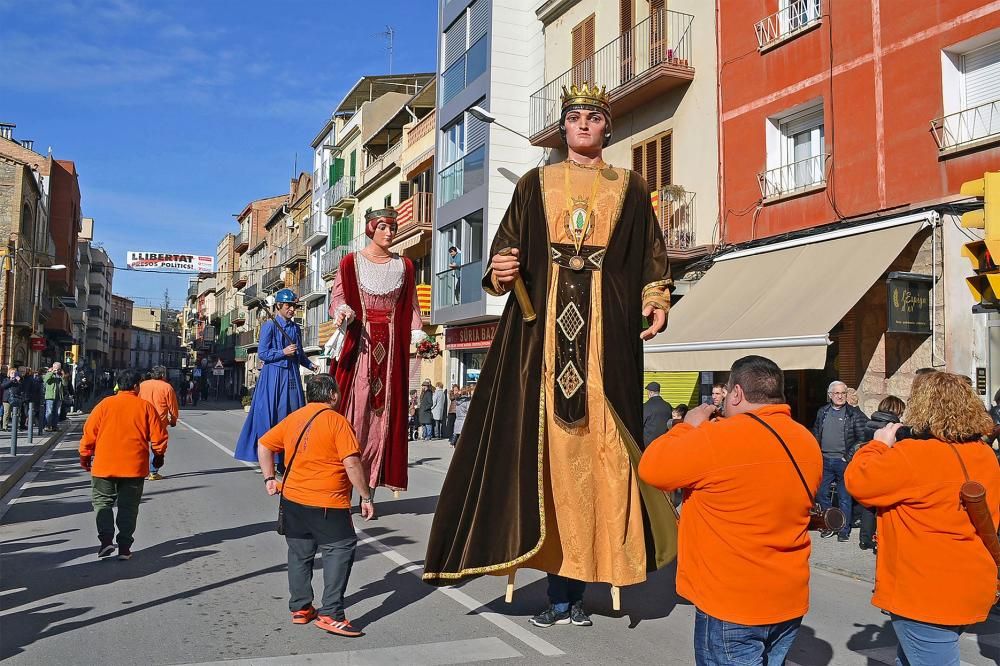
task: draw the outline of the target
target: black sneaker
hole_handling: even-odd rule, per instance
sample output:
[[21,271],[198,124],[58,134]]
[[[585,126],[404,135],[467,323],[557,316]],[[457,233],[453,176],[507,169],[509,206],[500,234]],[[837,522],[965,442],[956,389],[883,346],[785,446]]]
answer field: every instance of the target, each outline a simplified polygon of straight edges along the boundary
[[132,556],[132,552],[130,547],[123,546],[119,548],[118,559],[123,561],[130,560]]
[[582,601],[578,601],[571,606],[570,611],[570,618],[573,625],[578,626],[592,626],[592,622],[589,616],[585,612],[583,608]]
[[535,616],[530,619],[531,624],[538,627],[547,628],[557,624],[561,625],[571,624],[570,611],[558,612],[550,605],[545,611]]
[[849,535],[838,534],[837,538],[838,542],[845,542],[849,541]]
[[116,549],[115,544],[102,544],[99,548],[97,556],[102,559],[113,555]]
[[861,550],[870,550],[874,548],[873,542],[869,541],[862,541],[858,543]]

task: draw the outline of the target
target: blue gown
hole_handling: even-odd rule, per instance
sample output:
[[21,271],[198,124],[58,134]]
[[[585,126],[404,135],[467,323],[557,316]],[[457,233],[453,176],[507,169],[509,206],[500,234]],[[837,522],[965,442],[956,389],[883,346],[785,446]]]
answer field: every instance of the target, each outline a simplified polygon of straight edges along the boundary
[[[248,462],[258,462],[257,445],[259,438],[289,414],[305,405],[305,401],[299,366],[311,368],[312,364],[303,350],[300,329],[296,323],[277,315],[262,325],[258,347],[258,357],[263,363],[253,396],[251,406],[238,440],[234,458]],[[296,356],[285,356],[283,350],[289,343],[277,326],[282,326],[295,345],[299,345]]]

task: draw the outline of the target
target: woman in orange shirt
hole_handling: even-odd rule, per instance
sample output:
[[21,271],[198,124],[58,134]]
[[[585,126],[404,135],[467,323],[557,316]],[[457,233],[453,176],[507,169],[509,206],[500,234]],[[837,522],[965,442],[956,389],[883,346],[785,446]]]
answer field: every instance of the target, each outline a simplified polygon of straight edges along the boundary
[[[967,477],[984,485],[995,528],[1000,514],[1000,467],[992,449],[979,439],[991,430],[993,424],[965,377],[939,371],[916,378],[902,424],[891,424],[876,432],[875,439],[858,450],[844,475],[850,495],[863,504],[878,509],[879,548],[876,567],[876,585],[872,604],[890,613],[899,644],[898,664],[938,666],[960,663],[958,639],[966,626],[985,620],[997,594],[997,566],[960,504],[959,491]],[[897,431],[906,426],[911,430],[904,438],[897,442]]]

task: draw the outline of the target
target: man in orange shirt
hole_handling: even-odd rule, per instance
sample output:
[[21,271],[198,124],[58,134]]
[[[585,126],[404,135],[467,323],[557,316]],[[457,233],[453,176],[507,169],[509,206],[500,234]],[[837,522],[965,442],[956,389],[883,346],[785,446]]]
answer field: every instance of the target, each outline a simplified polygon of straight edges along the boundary
[[[282,494],[280,501],[288,552],[289,606],[294,624],[306,624],[314,620],[316,626],[330,633],[351,637],[363,635],[346,619],[343,600],[354,558],[357,539],[350,513],[352,485],[361,498],[361,513],[366,521],[374,517],[375,511],[359,446],[349,422],[335,410],[340,398],[336,381],[328,374],[310,376],[306,383],[306,405],[290,414],[258,440],[258,456],[268,495]],[[324,574],[323,606],[318,610],[313,607],[312,571],[316,551],[321,552]],[[280,487],[274,476],[274,453],[282,453],[287,466]]]
[[667,492],[684,488],[683,518],[680,522],[677,591],[696,606],[695,655],[698,666],[712,666],[735,663],[783,663],[808,608],[811,540],[808,534],[809,513],[822,473],[822,458],[811,432],[792,420],[789,406],[784,403],[783,373],[775,363],[758,355],[738,359],[731,368],[725,401],[726,418],[710,421],[717,408],[712,403],[690,410],[684,420],[650,445],[640,461],[639,476],[644,482]]
[[[179,416],[179,408],[176,394],[173,388],[167,380],[167,372],[165,366],[154,366],[151,373],[153,377],[140,383],[138,396],[151,404],[159,415],[164,424],[172,427],[176,426]],[[150,470],[146,480],[156,481],[163,478],[159,473],[159,468],[153,459],[156,454],[151,454]]]
[[[101,401],[92,411],[85,424],[79,447],[80,465],[92,474],[92,498],[100,544],[97,557],[104,558],[113,554],[116,521],[118,530],[117,543],[120,560],[129,560],[132,555],[131,549],[145,477],[149,470],[151,448],[157,465],[162,466],[169,438],[163,422],[152,405],[139,397],[137,393],[140,376],[136,371],[128,369],[120,372],[117,379],[119,393]],[[117,520],[112,508],[118,503]]]

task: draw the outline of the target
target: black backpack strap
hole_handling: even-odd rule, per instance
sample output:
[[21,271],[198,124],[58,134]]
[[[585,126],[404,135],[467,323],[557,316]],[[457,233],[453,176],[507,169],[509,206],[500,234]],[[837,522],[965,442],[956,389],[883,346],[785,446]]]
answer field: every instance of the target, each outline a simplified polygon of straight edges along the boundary
[[335,409],[328,407],[316,412],[308,421],[299,435],[293,450],[292,455],[285,469],[285,473],[282,482],[282,489],[279,493],[279,497],[283,495],[283,489],[290,475],[291,469],[299,448],[301,441],[315,419],[321,414],[326,411],[336,411]]
[[814,499],[813,495],[810,491],[807,483],[797,463],[791,453],[787,445],[774,429],[762,419],[755,414],[747,412],[746,415],[758,422],[768,430],[779,442],[785,451],[792,463],[801,481],[809,499],[810,504],[814,503]]

